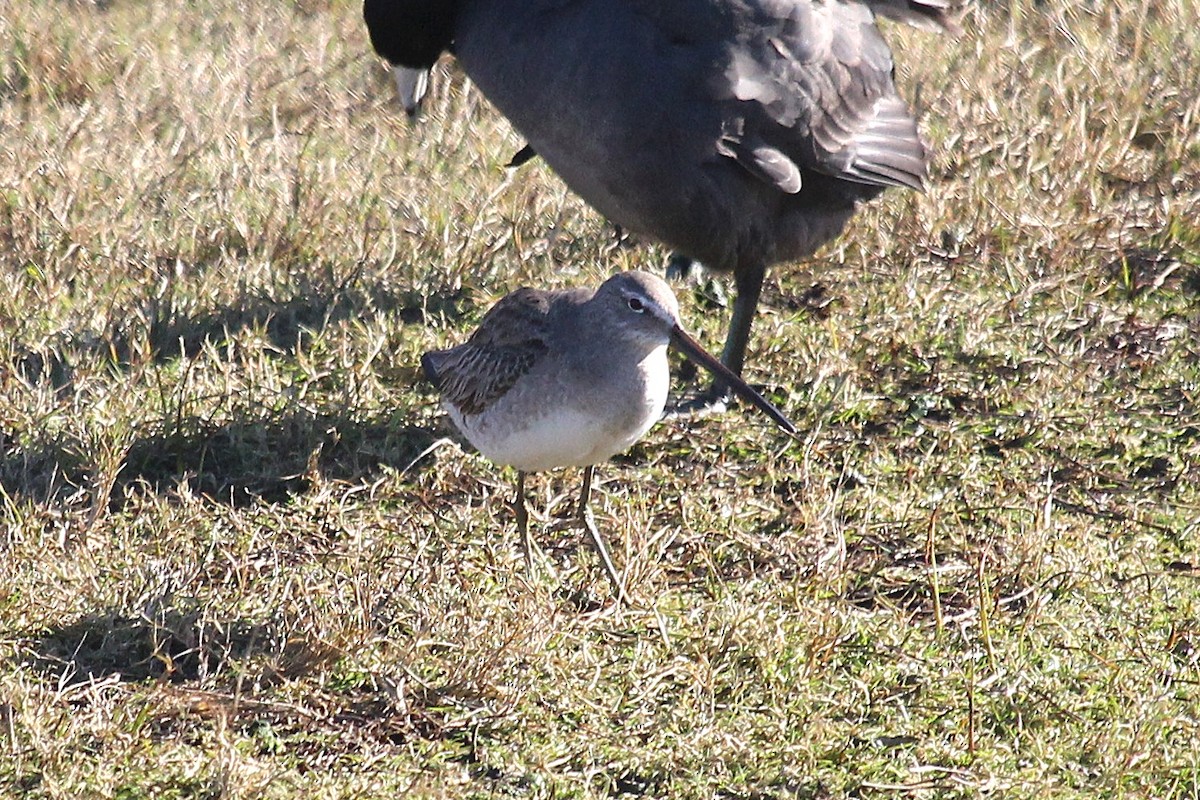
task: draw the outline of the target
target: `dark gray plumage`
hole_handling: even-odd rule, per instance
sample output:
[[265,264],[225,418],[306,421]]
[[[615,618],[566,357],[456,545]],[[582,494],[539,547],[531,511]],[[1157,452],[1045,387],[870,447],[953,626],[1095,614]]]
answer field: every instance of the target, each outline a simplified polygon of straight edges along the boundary
[[471,78],[570,187],[617,225],[652,236],[711,268],[733,272],[738,294],[722,361],[739,373],[767,265],[802,258],[839,234],[857,206],[890,186],[923,188],[927,157],[913,118],[894,86],[892,54],[875,25],[875,13],[936,30],[953,30],[957,0],[447,0],[365,0],[364,14],[375,49],[393,64],[427,69],[445,49],[453,52]]

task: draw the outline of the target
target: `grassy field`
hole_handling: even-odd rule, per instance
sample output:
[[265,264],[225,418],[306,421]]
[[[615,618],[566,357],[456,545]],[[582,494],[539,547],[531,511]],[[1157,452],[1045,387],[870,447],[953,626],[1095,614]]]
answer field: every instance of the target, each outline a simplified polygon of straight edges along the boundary
[[[928,194],[889,192],[812,262],[773,271],[760,309],[747,372],[804,430],[794,442],[742,409],[717,418],[665,422],[601,472],[595,513],[629,579],[634,606],[618,610],[584,536],[549,529],[572,511],[576,471],[533,479],[534,529],[558,576],[527,581],[509,505],[513,475],[460,448],[416,368],[420,352],[460,341],[494,299],[520,285],[596,284],[617,269],[663,266],[667,253],[648,242],[623,241],[540,164],[502,168],[521,141],[455,70],[444,68],[421,126],[408,124],[350,0],[281,3],[12,0],[0,8],[0,798],[670,797],[739,800],[854,797],[1193,798],[1200,796],[1200,10],[1197,0],[981,2],[957,41],[889,26],[904,93],[917,107],[935,159]],[[717,349],[729,314],[718,292],[680,287],[685,322]]]

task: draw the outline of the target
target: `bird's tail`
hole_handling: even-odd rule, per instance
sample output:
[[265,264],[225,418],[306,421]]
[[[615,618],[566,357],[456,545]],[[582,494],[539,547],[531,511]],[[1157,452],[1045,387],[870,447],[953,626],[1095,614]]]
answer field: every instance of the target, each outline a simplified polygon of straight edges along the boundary
[[960,21],[970,0],[868,0],[868,4],[877,15],[905,23],[924,30],[935,32],[943,32],[957,35],[961,33]]
[[444,351],[431,351],[422,355],[421,360],[421,366],[426,379],[430,381],[434,388],[440,391],[442,381],[438,365],[439,358]]

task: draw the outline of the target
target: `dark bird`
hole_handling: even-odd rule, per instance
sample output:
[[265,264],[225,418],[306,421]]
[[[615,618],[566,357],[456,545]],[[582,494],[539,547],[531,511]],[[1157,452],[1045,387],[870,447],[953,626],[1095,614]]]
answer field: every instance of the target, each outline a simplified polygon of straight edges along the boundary
[[374,48],[414,86],[445,50],[453,53],[471,79],[572,189],[615,224],[650,236],[712,269],[733,272],[737,295],[721,361],[737,374],[741,369],[767,265],[804,258],[840,233],[859,205],[891,185],[922,190],[926,176],[926,154],[912,114],[895,89],[892,53],[875,25],[878,14],[932,30],[955,31],[963,0],[365,0],[364,16]]

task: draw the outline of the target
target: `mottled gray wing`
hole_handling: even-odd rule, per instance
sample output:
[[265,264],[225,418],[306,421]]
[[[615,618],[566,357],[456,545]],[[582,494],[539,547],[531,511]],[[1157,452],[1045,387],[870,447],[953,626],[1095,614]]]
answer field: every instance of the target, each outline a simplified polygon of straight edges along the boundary
[[506,295],[485,314],[478,327],[467,342],[454,348],[426,353],[421,360],[425,374],[439,390],[444,400],[455,406],[465,415],[477,414],[506,393],[547,351],[546,325],[552,297],[549,293],[525,287]]

